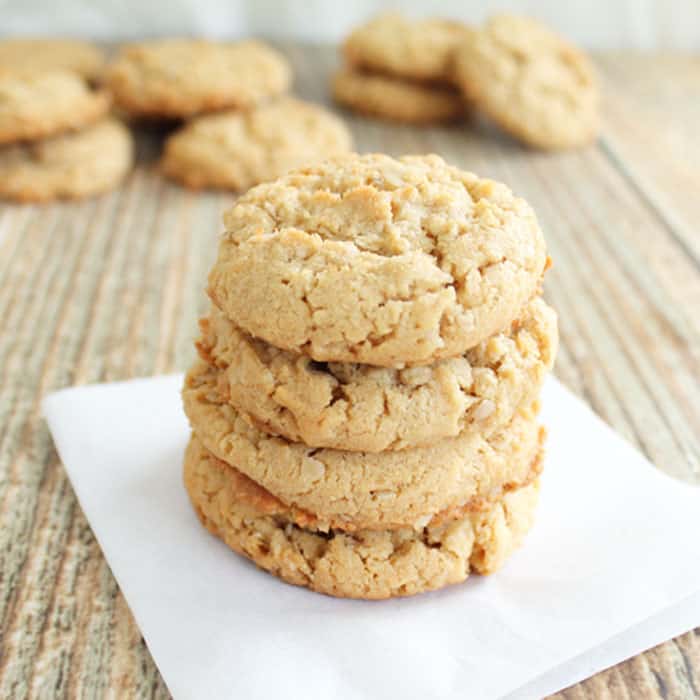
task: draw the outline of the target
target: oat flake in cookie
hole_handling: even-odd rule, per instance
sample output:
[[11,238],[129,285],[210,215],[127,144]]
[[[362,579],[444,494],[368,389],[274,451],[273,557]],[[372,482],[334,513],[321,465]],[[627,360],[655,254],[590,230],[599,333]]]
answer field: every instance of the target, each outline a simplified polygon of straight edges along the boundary
[[303,353],[319,361],[357,362],[392,367],[427,364],[441,358],[457,356],[510,324],[537,291],[546,263],[545,241],[531,207],[503,185],[450,166],[437,156],[404,157],[398,160],[381,154],[359,155],[352,154],[292,172],[274,182],[251,189],[225,216],[226,232],[220,244],[218,259],[209,276],[209,294],[216,305],[241,329],[280,348]]

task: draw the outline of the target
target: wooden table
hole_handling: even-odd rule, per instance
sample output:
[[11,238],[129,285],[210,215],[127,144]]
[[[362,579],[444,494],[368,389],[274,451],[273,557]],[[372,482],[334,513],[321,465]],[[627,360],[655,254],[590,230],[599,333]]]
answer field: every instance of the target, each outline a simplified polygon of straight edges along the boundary
[[[194,194],[167,183],[152,170],[159,134],[139,134],[140,165],[121,190],[87,202],[42,206],[0,206],[0,698],[167,697],[167,691],[74,496],[40,415],[40,399],[47,391],[70,385],[121,379],[184,369],[192,357],[196,319],[204,307],[203,285],[221,228],[219,215],[234,198],[225,194]],[[546,233],[554,266],[547,277],[546,294],[560,313],[561,347],[555,373],[663,471],[700,482],[700,60],[699,56],[607,54],[598,59],[606,90],[604,133],[599,145],[585,150],[553,155],[527,151],[480,123],[453,128],[413,129],[348,117],[360,151],[384,151],[392,154],[438,152],[454,163],[506,182],[534,205]],[[558,698],[700,698],[700,630],[695,630],[558,694]],[[327,77],[336,59],[330,47],[283,46],[296,68],[296,92],[314,101],[327,102]]]

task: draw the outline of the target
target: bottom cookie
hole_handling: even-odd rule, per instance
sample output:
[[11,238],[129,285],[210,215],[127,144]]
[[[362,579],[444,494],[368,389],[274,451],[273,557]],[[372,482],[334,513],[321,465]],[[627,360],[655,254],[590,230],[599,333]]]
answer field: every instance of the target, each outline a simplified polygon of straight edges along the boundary
[[45,201],[61,198],[78,198],[102,193],[117,185],[131,168],[133,157],[132,137],[127,128],[117,120],[108,118],[82,130],[39,141],[13,145],[0,148],[0,196],[18,201]]
[[520,544],[533,523],[539,488],[538,480],[509,492],[490,502],[479,501],[461,517],[417,530],[406,528],[391,531],[361,530],[350,534],[338,530],[322,533],[295,525],[292,520],[298,521],[285,505],[257,484],[232,468],[227,474],[197,440],[191,440],[185,457],[184,481],[194,507],[204,526],[235,551],[247,557],[263,569],[290,583],[338,597],[377,599],[411,595],[464,581],[472,571],[481,574],[493,573]]
[[333,96],[336,101],[357,112],[388,120],[416,124],[426,124],[455,121],[464,116],[465,110],[465,103],[459,92],[449,87],[429,85],[377,74],[364,73],[348,69],[335,74],[332,85]]

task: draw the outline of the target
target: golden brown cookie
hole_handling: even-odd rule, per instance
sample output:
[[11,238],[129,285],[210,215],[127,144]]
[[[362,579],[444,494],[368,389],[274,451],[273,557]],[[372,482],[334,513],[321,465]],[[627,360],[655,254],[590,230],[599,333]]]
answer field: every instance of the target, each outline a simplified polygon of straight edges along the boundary
[[398,160],[379,154],[342,156],[293,172],[272,183],[263,184],[247,192],[224,217],[227,231],[220,244],[218,259],[209,276],[209,294],[216,305],[243,330],[278,347],[307,355],[318,361],[354,362],[393,367],[427,364],[441,358],[457,356],[509,325],[538,290],[546,260],[544,239],[532,209],[505,186],[447,165],[437,156],[406,157]]
[[498,15],[489,20],[483,28],[468,30],[455,55],[455,76],[466,97],[512,135],[533,146],[549,149],[583,146],[595,140],[599,130],[599,92],[593,67],[587,56],[535,20],[509,15]]
[[110,101],[105,92],[91,89],[85,80],[77,74],[66,71],[59,71],[17,74],[0,70],[0,144],[50,137],[68,130],[82,128],[105,116],[109,109]]
[[72,40],[56,39],[21,38],[0,40],[0,70],[4,72],[49,72],[57,70],[66,70],[77,74],[92,82],[98,79],[104,67],[105,60],[103,52],[93,45],[86,42]]
[[435,365],[400,370],[345,363],[317,363],[304,356],[280,350],[239,330],[215,306],[201,323],[202,335],[197,347],[203,359],[221,369],[218,389],[238,411],[245,414],[261,430],[315,447],[374,452],[424,446],[468,432],[487,435],[509,423],[519,407],[533,403],[554,360],[557,344],[556,313],[539,297],[531,302],[511,328],[484,341],[460,357],[438,361]]
[[168,138],[160,167],[166,175],[192,188],[209,187],[243,191],[256,184],[273,179],[296,167],[311,162],[350,151],[352,146],[352,137],[340,119],[321,107],[290,97],[283,97],[242,112],[228,111],[196,118]]
[[385,453],[363,453],[311,447],[269,435],[250,425],[225,399],[218,390],[218,371],[198,361],[188,373],[183,391],[184,408],[193,430],[206,449],[264,487],[286,504],[314,513],[325,527],[385,529],[400,525],[424,525],[439,511],[460,506],[475,497],[488,498],[492,492],[507,484],[524,482],[541,447],[543,435],[535,420],[536,407],[524,408],[507,427],[487,438],[477,433],[448,438],[432,446]]
[[344,42],[343,52],[350,65],[378,72],[410,79],[452,82],[452,61],[453,51],[460,42],[465,26],[457,22],[439,19],[410,20],[397,13],[387,13],[379,16],[354,30]]
[[373,599],[411,595],[464,581],[471,571],[486,575],[498,569],[521,542],[533,523],[539,488],[538,480],[467,509],[458,517],[418,529],[341,531],[320,532],[297,525],[295,516],[281,501],[233,470],[223,467],[194,439],[186,450],[184,481],[194,507],[203,524],[233,549],[287,582],[334,596]]
[[114,95],[116,104],[127,113],[136,116],[177,118],[189,117],[199,113],[228,108],[249,108],[264,99],[286,92],[291,82],[291,70],[286,60],[277,52],[260,42],[219,43],[203,40],[165,39],[126,46],[107,70],[107,83]]
[[465,102],[460,93],[452,87],[422,83],[394,77],[348,69],[343,69],[333,77],[332,88],[334,100],[359,113],[392,121],[423,125],[442,122],[451,122],[459,119],[465,115]]
[[132,135],[121,123],[113,119],[106,119],[77,132],[73,132],[37,142],[0,147],[0,197],[21,201],[45,201],[60,198],[75,198],[88,196],[104,192],[116,186],[131,168],[133,157]]

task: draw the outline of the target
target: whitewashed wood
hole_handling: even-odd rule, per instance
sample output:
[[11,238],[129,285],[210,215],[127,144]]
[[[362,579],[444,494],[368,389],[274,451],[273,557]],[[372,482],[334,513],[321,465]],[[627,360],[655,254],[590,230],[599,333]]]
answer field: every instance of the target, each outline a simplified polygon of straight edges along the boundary
[[[221,212],[233,198],[225,194],[192,194],[162,180],[151,168],[160,135],[154,130],[140,135],[141,164],[122,189],[96,200],[43,207],[0,205],[0,645],[0,698],[165,697],[169,696],[73,495],[39,414],[40,396],[61,386],[180,370],[190,361],[197,317],[204,307],[203,284],[215,252]],[[483,124],[434,129],[389,126],[347,115],[360,149],[395,153],[436,151],[458,164],[507,182],[534,204],[546,232],[554,265],[546,280],[546,294],[560,313],[562,343],[556,370],[559,377],[661,468],[680,477],[700,482],[700,346],[697,184],[700,180],[697,125],[700,65],[695,58],[604,56],[599,63],[608,88],[604,137],[598,146],[578,152],[549,155],[525,150]],[[700,698],[700,634],[696,630],[559,694],[558,698]],[[336,58],[333,49],[285,46],[296,68],[298,92],[310,99],[325,101],[327,77]]]

